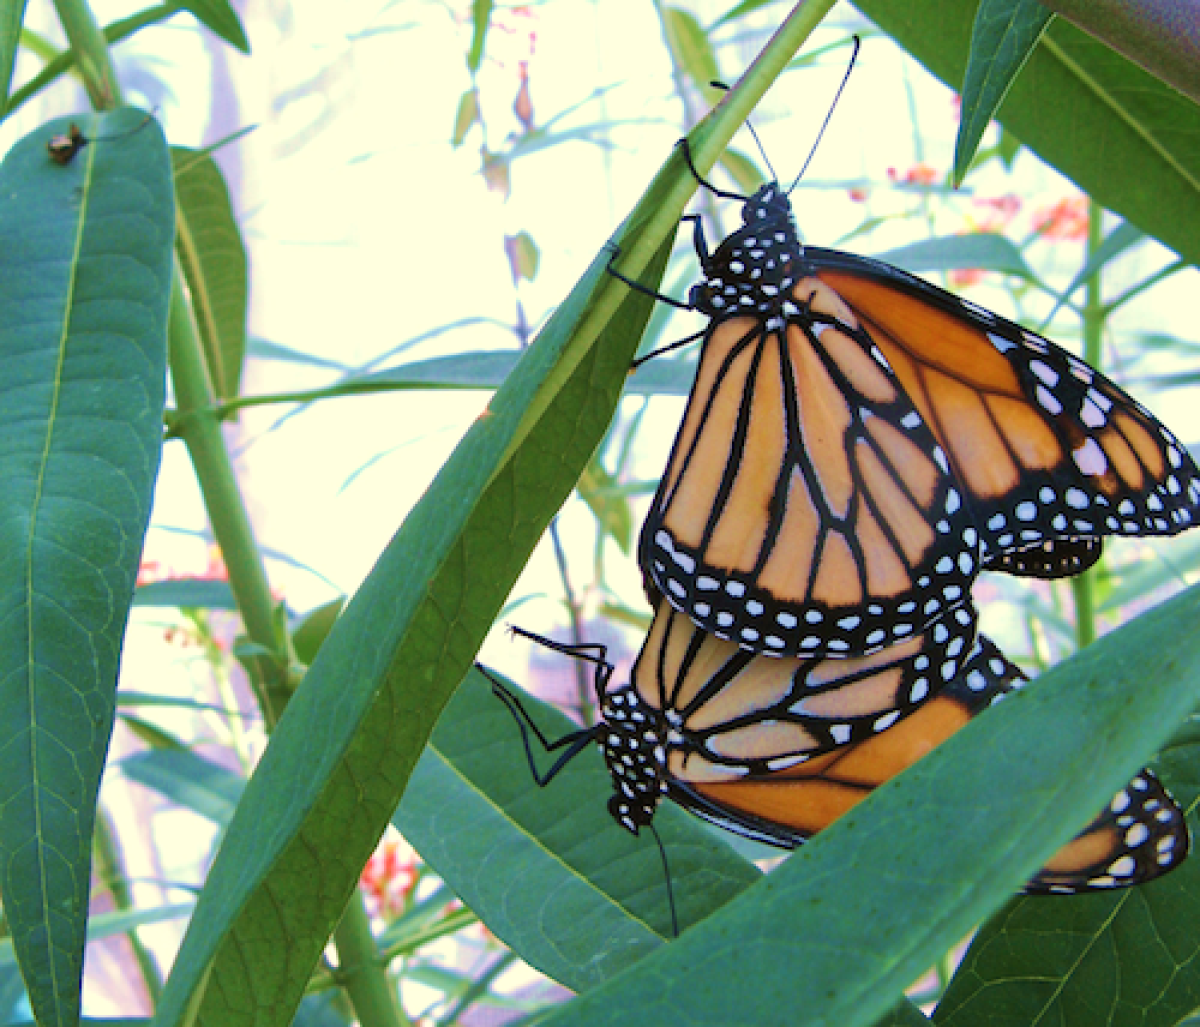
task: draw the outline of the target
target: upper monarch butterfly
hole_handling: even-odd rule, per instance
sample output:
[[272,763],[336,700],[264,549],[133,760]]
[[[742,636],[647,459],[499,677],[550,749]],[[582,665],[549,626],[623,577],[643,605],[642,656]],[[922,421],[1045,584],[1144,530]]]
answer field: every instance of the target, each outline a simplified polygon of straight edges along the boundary
[[[531,768],[538,783],[545,786],[569,760],[595,741],[600,747],[614,783],[608,809],[617,822],[634,834],[652,821],[658,803],[666,796],[695,814],[737,834],[792,849],[837,819],[878,785],[902,771],[1024,680],[1024,675],[981,635],[975,642],[953,682],[895,726],[883,725],[859,741],[837,748],[809,746],[789,708],[804,683],[779,670],[785,661],[768,659],[704,634],[662,603],[627,684],[609,689],[613,669],[600,645],[565,646],[515,629],[536,641],[594,664],[600,722],[551,742],[544,737],[512,693],[480,666],[521,726]],[[1075,839],[1066,845],[1024,888],[1030,893],[1068,893],[1141,884],[1179,865],[1191,844],[1182,812],[1152,773],[1143,769]],[[851,706],[855,690],[868,695],[894,676],[885,668],[875,681],[863,677],[834,693],[834,699]],[[546,750],[565,750],[546,773],[537,772],[525,727],[529,726]],[[833,659],[825,665],[855,662]]]
[[704,277],[685,303],[658,297],[708,315],[697,376],[669,462],[640,535],[639,562],[654,586],[705,630],[767,655],[868,653],[913,634],[964,602],[980,569],[1051,578],[1076,573],[1097,560],[1103,534],[1173,534],[1192,526],[1200,513],[1200,472],[1186,450],[1154,416],[1103,375],[1042,337],[885,263],[843,252],[800,245],[787,194],[772,181],[749,197],[712,187],[693,167],[697,180],[717,196],[743,200],[742,226],[709,253],[698,216],[690,216]]

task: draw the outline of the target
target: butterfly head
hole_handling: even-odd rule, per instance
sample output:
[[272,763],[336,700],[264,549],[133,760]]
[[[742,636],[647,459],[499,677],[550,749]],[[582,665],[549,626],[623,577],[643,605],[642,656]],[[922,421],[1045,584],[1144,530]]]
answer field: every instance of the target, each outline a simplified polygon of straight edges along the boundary
[[644,703],[634,688],[626,684],[604,696],[601,712],[603,723],[598,738],[613,781],[614,793],[609,802],[609,812],[619,824],[636,835],[641,827],[649,824],[666,789],[666,759],[662,741],[661,714]]

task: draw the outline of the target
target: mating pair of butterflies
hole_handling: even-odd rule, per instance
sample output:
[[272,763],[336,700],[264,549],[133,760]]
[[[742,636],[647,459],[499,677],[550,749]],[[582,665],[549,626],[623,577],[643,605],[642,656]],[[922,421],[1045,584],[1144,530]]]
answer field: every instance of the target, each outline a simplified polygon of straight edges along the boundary
[[[697,376],[667,468],[642,531],[639,557],[657,613],[628,684],[612,689],[602,647],[553,647],[595,663],[600,722],[555,743],[564,752],[542,783],[593,740],[600,745],[615,785],[609,811],[633,833],[650,822],[663,796],[738,834],[794,848],[1024,679],[978,631],[970,586],[981,570],[1050,578],[1078,573],[1099,559],[1103,535],[1174,535],[1200,518],[1200,474],[1188,453],[1157,419],[1104,376],[1043,338],[888,265],[842,252],[800,246],[787,195],[772,182],[743,200],[742,226],[710,254],[694,217],[703,278],[687,305],[708,315]],[[1190,845],[1182,812],[1151,773],[1143,771],[1026,888],[1034,892],[1072,892],[1142,883],[1178,865]],[[521,723],[533,727],[515,697],[496,686]]]

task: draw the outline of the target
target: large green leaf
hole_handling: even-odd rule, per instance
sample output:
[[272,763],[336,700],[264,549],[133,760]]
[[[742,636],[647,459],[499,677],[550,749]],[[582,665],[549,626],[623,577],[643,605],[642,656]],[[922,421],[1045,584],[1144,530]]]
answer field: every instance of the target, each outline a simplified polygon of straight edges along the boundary
[[[1148,885],[1111,894],[1095,894],[1054,901],[1017,898],[987,924],[976,937],[935,1013],[934,1022],[945,1027],[1003,1027],[1018,1023],[1099,1023],[1145,1027],[1171,1027],[1200,1004],[1200,861],[1194,855],[1170,875]],[[1190,737],[1167,748],[1155,768],[1173,795],[1188,811],[1193,838],[1200,829],[1196,808],[1200,798],[1200,740],[1193,725]]]
[[[1044,159],[1107,208],[1118,213],[1189,260],[1200,263],[1200,109],[1193,102],[1061,18],[1050,26],[1009,92],[998,114],[1001,123]],[[962,88],[972,24],[977,6],[976,0],[856,0],[856,6],[953,89]]]
[[217,397],[228,399],[238,395],[245,353],[248,279],[246,251],[222,174],[211,157],[179,146],[171,149],[179,211],[179,258],[187,281],[192,308]]
[[64,165],[51,160],[45,145],[53,136],[67,132],[72,118],[53,121],[17,143],[0,168],[0,352],[0,614],[0,777],[5,783],[0,816],[0,890],[33,1006],[41,1023],[72,1023],[78,1015],[95,800],[112,724],[118,662],[160,458],[174,215],[167,150],[157,123],[127,109],[105,117],[81,115],[74,119],[86,136],[119,136],[87,145]]
[[[482,674],[473,671],[447,708],[417,768],[393,823],[491,930],[530,963],[577,992],[593,987],[662,946],[671,936],[667,890],[658,850],[647,833],[636,839],[613,821],[606,808],[613,784],[596,747],[584,751],[543,790],[533,780],[516,723]],[[655,819],[668,858],[671,884],[683,928],[702,919],[760,876],[756,868],[739,857],[708,828],[670,804]],[[554,739],[577,727],[561,714],[526,697],[523,701],[544,733]]]
[[1200,696],[1200,653],[1193,630],[1200,613],[1199,587],[1115,632],[973,721],[911,769],[881,787],[777,869],[679,938],[542,1021],[547,1025],[655,1023],[689,1024],[755,1024],[791,1021],[842,1027],[867,1027],[885,1015],[912,981],[994,910],[1086,822],[1163,742]]

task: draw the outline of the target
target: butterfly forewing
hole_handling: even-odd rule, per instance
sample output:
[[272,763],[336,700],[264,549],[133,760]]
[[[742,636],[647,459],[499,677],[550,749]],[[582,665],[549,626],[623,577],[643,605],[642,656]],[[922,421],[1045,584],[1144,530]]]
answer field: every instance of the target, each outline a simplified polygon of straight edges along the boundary
[[[1200,515],[1200,473],[1184,448],[1156,418],[1104,376],[1051,342],[889,266],[832,251],[807,249],[804,259],[818,267],[819,277],[845,297],[888,360],[923,418],[941,443],[973,511],[990,568],[1042,576],[1075,573],[1098,556],[1098,544],[1067,542],[1112,534],[1171,535],[1192,526]],[[1024,551],[1024,557],[1005,561],[1003,554]]]
[[672,455],[646,521],[641,540],[642,566],[670,602],[709,632],[770,655],[865,653],[911,636],[964,601],[978,567],[979,542],[970,512],[952,481],[943,450],[904,393],[882,353],[858,327],[853,313],[825,286],[811,278],[795,285],[803,304],[786,306],[787,321],[772,329],[770,318],[732,317],[716,321],[707,333],[697,378]]

